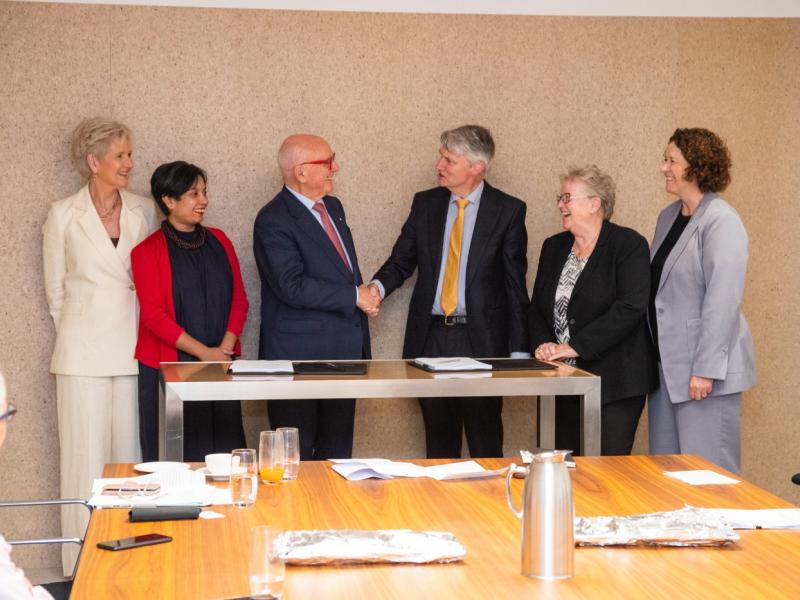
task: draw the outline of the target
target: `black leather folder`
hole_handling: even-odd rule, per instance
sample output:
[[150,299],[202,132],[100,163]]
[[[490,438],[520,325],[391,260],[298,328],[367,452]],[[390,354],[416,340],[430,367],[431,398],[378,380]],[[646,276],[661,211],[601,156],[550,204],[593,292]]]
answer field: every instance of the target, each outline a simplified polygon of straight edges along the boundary
[[294,373],[297,375],[365,375],[367,372],[367,364],[363,362],[355,362],[351,363],[345,362],[334,362],[319,361],[315,362],[293,362]]

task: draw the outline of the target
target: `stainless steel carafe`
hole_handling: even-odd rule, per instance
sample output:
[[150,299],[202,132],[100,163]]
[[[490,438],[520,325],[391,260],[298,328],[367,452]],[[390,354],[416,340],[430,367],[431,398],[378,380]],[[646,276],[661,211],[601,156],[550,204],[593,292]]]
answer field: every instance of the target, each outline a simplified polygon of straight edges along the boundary
[[[528,577],[550,580],[567,579],[574,575],[574,509],[571,478],[564,460],[569,451],[554,450],[535,454],[529,467],[510,466],[506,480],[507,501],[510,508],[522,521],[522,574]],[[515,472],[526,475],[522,499],[522,511],[515,506],[511,496],[511,478]]]

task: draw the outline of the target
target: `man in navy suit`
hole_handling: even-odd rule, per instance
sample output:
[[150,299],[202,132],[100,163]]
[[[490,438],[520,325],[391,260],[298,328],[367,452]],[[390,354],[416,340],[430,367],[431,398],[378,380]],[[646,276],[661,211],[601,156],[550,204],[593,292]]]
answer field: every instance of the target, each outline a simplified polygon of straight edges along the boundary
[[[491,186],[484,178],[495,149],[494,142],[486,127],[467,125],[443,132],[436,169],[439,187],[415,194],[410,213],[389,258],[372,278],[382,297],[395,291],[417,269],[417,279],[410,301],[403,353],[405,358],[457,356],[484,357],[529,357],[527,318],[528,298],[525,279],[527,264],[526,206],[523,202]],[[501,418],[502,398],[420,398],[426,436],[427,456],[432,459],[461,457],[462,423],[472,457],[502,457],[503,426]]]
[[[257,214],[254,229],[254,253],[261,280],[261,323],[259,353],[260,359],[317,360],[370,358],[370,342],[367,315],[374,316],[378,311],[378,298],[363,284],[352,238],[341,202],[330,194],[333,189],[333,179],[339,168],[329,144],[319,136],[300,134],[288,137],[280,148],[278,160],[285,187]],[[352,451],[355,399],[275,400],[268,402],[268,416],[273,428],[289,426],[300,428],[301,460],[320,460],[330,458],[350,458]]]

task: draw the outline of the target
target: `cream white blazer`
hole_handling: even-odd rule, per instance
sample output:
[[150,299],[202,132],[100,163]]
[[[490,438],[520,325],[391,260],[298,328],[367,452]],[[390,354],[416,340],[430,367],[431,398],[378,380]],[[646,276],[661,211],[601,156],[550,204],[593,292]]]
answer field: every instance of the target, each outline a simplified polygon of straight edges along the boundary
[[158,226],[155,204],[152,200],[121,190],[120,238],[116,248],[112,243],[91,201],[87,185],[73,195],[53,203],[43,228],[43,249],[45,288],[50,313],[56,327],[56,339],[50,370],[55,374],[89,376],[135,375],[139,368],[133,357],[138,325],[138,304],[131,274],[130,251]]

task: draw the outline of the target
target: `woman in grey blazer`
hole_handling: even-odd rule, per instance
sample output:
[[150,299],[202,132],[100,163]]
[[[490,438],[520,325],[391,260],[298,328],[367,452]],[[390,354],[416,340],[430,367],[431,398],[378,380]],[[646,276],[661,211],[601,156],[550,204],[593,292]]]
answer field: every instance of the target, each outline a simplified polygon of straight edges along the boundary
[[740,308],[743,295],[748,255],[748,237],[737,212],[718,195],[730,182],[730,156],[724,142],[715,134],[705,129],[676,129],[669,141],[661,170],[666,180],[666,191],[680,198],[660,212],[651,249],[651,294],[648,315],[658,356],[660,388],[648,400],[650,452],[654,454],[692,453],[700,455],[730,471],[738,472],[740,464],[740,393],[756,383],[753,343],[749,328]]

